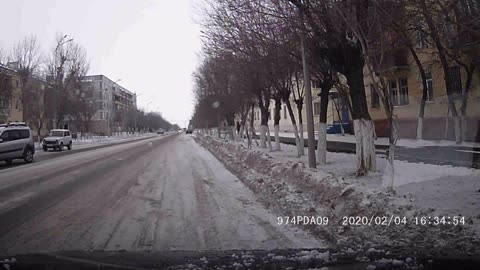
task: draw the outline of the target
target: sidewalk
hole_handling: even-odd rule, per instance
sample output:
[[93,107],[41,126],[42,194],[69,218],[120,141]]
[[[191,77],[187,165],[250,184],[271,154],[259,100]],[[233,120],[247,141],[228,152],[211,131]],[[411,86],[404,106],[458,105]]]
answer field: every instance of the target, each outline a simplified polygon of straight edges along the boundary
[[[461,144],[457,144],[453,141],[435,141],[404,139],[398,139],[395,158],[401,160],[418,163],[420,162],[428,164],[441,165],[450,165],[471,168],[480,168],[480,143],[472,142],[465,142]],[[344,136],[338,134],[327,134],[327,150],[330,152],[356,153],[355,136],[348,134]],[[388,145],[388,138],[381,137],[376,139],[375,143],[376,147],[376,153],[382,155],[387,155]],[[280,132],[280,142],[295,145],[294,133],[290,133]],[[307,135],[305,132],[304,137],[304,145],[308,148],[308,142]],[[273,134],[271,132],[271,139],[274,140]],[[319,141],[315,140],[315,146]]]
[[[429,140],[403,139],[398,139],[397,146],[412,148],[417,148],[431,146],[450,146],[461,147],[476,148],[480,148],[480,142],[464,142],[457,145],[455,141],[441,140],[439,141]],[[346,134],[343,136],[340,134],[327,134],[327,141],[333,141],[342,142],[355,143],[355,139],[354,135]],[[385,137],[378,137],[375,141],[375,145],[380,146],[389,146],[389,139]],[[280,137],[294,138],[294,134],[289,132],[280,132]],[[304,139],[308,136],[307,132],[304,132]],[[317,132],[314,133],[317,135]]]

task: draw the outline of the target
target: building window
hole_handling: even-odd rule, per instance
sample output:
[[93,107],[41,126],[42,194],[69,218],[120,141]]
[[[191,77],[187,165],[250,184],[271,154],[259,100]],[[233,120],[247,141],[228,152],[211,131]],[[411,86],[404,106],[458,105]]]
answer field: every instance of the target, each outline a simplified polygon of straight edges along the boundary
[[433,81],[431,72],[427,72],[429,73],[426,73],[426,77],[427,93],[427,101],[433,101],[434,97],[433,86]]
[[395,80],[389,80],[389,88],[392,102],[394,106],[398,105],[398,93],[397,80],[393,79]]
[[422,24],[421,23],[417,26],[416,33],[416,47],[419,48],[428,48],[428,45],[425,32],[424,33],[424,28]]
[[9,108],[10,106],[10,102],[8,98],[6,97],[0,97],[0,108]]
[[320,115],[320,102],[314,102],[313,105],[314,105],[313,107],[314,111],[314,115]]
[[392,101],[392,105],[395,106],[408,105],[409,103],[408,88],[408,80],[405,78],[401,78],[397,81],[396,79],[390,80],[388,82],[390,92]]
[[406,78],[401,78],[399,79],[400,91],[398,105],[407,105],[409,104],[408,87],[408,82]]
[[377,92],[376,92],[373,84],[370,85],[371,99],[371,108],[378,108],[379,106],[379,96]]
[[287,110],[286,106],[283,106],[284,115],[284,119],[287,119]]
[[449,67],[450,86],[450,89],[452,93],[457,94],[462,94],[462,81],[461,77],[460,68],[459,66]]
[[268,113],[268,119],[271,120],[271,114],[272,116],[270,108],[267,113]]

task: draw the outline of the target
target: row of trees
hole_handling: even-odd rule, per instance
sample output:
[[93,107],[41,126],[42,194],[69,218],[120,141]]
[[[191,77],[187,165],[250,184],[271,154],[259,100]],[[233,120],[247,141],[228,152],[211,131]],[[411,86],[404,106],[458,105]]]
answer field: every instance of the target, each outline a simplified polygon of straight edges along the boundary
[[148,131],[152,132],[157,130],[161,128],[165,130],[178,130],[179,128],[177,124],[173,125],[169,122],[158,112],[146,112],[142,110],[132,110],[128,111],[123,111],[116,117],[117,122],[121,123],[125,130],[130,131]]
[[[375,159],[374,128],[368,109],[365,88],[365,78],[369,81],[382,102],[390,127],[390,172],[385,184],[391,187],[393,183],[393,161],[397,136],[393,95],[385,80],[385,68],[392,60],[396,49],[407,48],[413,57],[423,81],[423,94],[419,113],[418,138],[422,137],[422,123],[427,95],[426,68],[420,58],[415,42],[419,37],[429,47],[435,64],[440,64],[443,70],[450,111],[455,120],[456,139],[460,143],[464,137],[464,120],[469,90],[478,59],[478,49],[466,45],[478,42],[480,0],[408,0],[402,1],[380,0],[241,0],[235,1],[217,0],[205,2],[203,26],[203,61],[194,75],[196,104],[194,116],[195,125],[201,127],[233,126],[234,114],[242,117],[242,133],[246,133],[250,146],[255,131],[253,125],[253,108],[257,106],[261,113],[260,147],[268,147],[272,150],[280,150],[278,130],[282,102],[286,107],[293,126],[299,155],[303,155],[303,138],[301,111],[306,107],[310,167],[315,167],[317,159],[321,164],[326,162],[326,127],[328,98],[330,89],[336,88],[343,102],[347,104],[353,120],[356,141],[357,175],[363,175],[376,169]],[[313,117],[310,80],[319,81],[321,106],[317,152],[315,156]],[[462,100],[461,113],[457,111],[455,100],[458,96],[453,90],[453,84],[449,69],[452,62],[460,65],[467,74],[464,91],[460,96]],[[275,148],[271,146],[268,125],[270,100],[274,101],[274,122]],[[300,124],[298,128],[290,96],[296,105]]]
[[[16,43],[9,52],[0,49],[0,63],[5,65],[10,62],[16,70],[19,78],[19,99],[22,105],[23,119],[30,125],[37,129],[39,135],[46,121],[54,121],[54,127],[62,127],[65,122],[75,123],[78,129],[88,133],[91,129],[92,119],[101,107],[101,100],[95,99],[93,88],[82,82],[83,77],[87,75],[89,66],[86,50],[74,40],[63,34],[58,34],[49,50],[43,51],[35,36],[29,36]],[[129,111],[119,111],[114,114],[123,129],[133,130],[138,129],[147,129],[154,130],[160,128],[168,129],[172,126],[159,113],[147,113],[133,109]],[[12,85],[5,85],[0,95],[10,100],[14,93]],[[47,84],[39,83],[46,78]],[[112,118],[112,122],[116,120]]]

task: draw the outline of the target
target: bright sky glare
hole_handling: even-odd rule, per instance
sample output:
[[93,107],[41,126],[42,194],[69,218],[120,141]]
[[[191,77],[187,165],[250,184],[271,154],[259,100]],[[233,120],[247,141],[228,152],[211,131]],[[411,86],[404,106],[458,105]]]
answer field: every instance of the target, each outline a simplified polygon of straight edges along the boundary
[[2,27],[0,27],[0,47],[7,51],[19,40],[28,35],[33,34],[37,36],[44,51],[50,50],[54,45],[55,35],[60,32],[66,34],[84,47],[90,60],[90,75],[103,74],[113,80],[121,79],[119,84],[138,94],[139,107],[151,111],[159,111],[169,121],[183,127],[193,112],[192,79],[191,75],[198,62],[198,54],[201,48],[199,26],[194,23],[196,4],[191,0],[14,0],[16,1],[0,0],[2,15]]

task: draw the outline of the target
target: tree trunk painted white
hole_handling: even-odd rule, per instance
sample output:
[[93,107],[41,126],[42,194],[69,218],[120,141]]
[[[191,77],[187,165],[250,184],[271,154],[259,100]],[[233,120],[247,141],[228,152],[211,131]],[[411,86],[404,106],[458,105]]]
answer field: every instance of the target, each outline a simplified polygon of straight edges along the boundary
[[444,136],[444,140],[447,140],[448,138],[449,122],[450,120],[448,114],[447,117],[445,119],[445,127]]
[[267,126],[265,125],[261,125],[260,128],[260,147],[263,148],[267,148],[266,141],[266,136]]
[[252,148],[253,136],[255,136],[252,131],[253,131],[251,127],[246,127],[247,129],[247,145],[250,150]]
[[301,155],[301,145],[300,140],[299,133],[297,129],[297,126],[292,124],[294,132],[295,141],[297,149],[297,157],[300,157]]
[[230,138],[232,141],[236,141],[236,127],[233,125],[234,126],[230,126],[229,131],[230,129]]
[[461,140],[463,143],[466,139],[467,124],[466,117],[465,118],[462,114],[460,117],[461,127]]
[[456,117],[454,117],[454,123],[455,133],[455,137],[456,143],[461,143],[461,134],[460,117],[458,116]]
[[417,140],[422,140],[423,138],[423,117],[418,117],[417,130],[417,137],[416,135]]
[[279,132],[279,125],[275,125],[274,128],[275,145],[275,151],[281,151],[280,141]]
[[267,134],[267,142],[269,150],[272,152],[273,150],[271,139],[270,130],[268,125],[266,126]]
[[303,124],[299,124],[299,131],[300,139],[299,137],[300,144],[299,148],[300,150],[299,154],[300,156],[304,156],[305,154],[305,148],[304,137],[304,133]]
[[345,131],[343,126],[343,122],[341,120],[340,124],[341,134],[343,136],[345,136]]
[[257,135],[256,131],[254,126],[252,124],[251,129],[251,137],[252,139],[255,143],[258,148],[259,144],[259,143],[256,137]]
[[244,142],[244,140],[245,128],[243,124],[240,128],[239,136],[239,140],[240,142]]
[[326,164],[326,155],[327,149],[326,144],[327,124],[325,123],[319,123],[318,139],[317,148],[317,159],[320,165],[321,164]]
[[356,147],[357,169],[357,175],[365,175],[369,171],[376,171],[376,160],[374,138],[374,128],[373,121],[369,120],[361,119],[354,119],[354,130],[356,141]]
[[387,162],[382,179],[383,186],[390,190],[393,189],[394,180],[395,174],[394,160],[395,152],[395,145],[392,143],[390,143],[389,148],[389,153],[387,158]]

